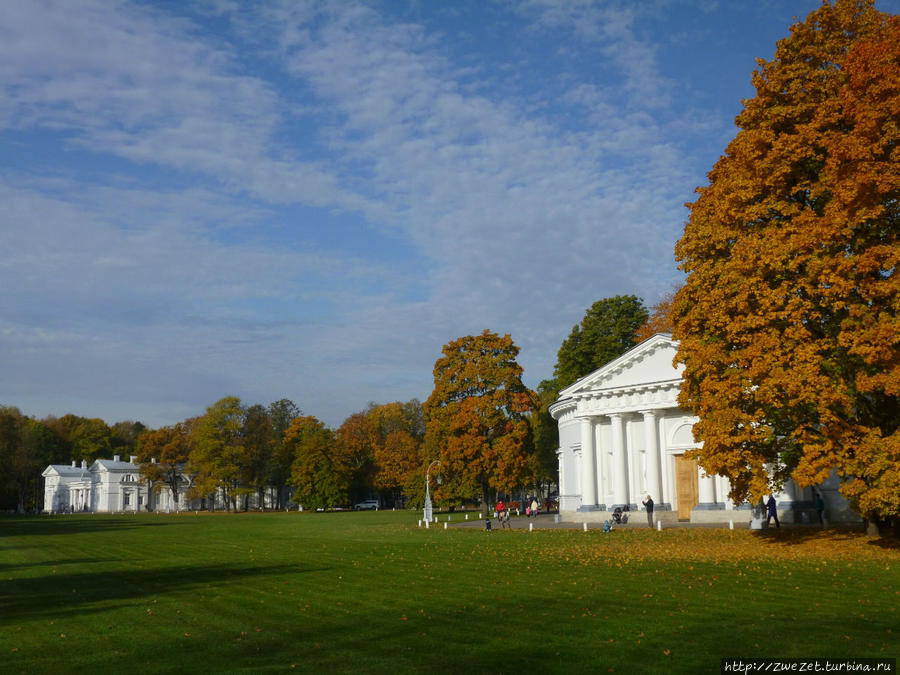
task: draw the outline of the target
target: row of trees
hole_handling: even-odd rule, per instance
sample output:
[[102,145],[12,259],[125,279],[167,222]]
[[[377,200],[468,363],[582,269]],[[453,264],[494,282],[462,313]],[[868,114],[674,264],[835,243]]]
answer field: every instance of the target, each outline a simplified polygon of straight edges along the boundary
[[206,499],[216,493],[223,495],[228,509],[245,509],[252,495],[255,503],[282,508],[295,501],[312,508],[344,506],[376,494],[387,504],[423,502],[426,466],[437,459],[443,484],[432,486],[436,499],[449,505],[480,501],[489,504],[499,493],[540,492],[556,482],[558,433],[547,409],[561,388],[637,344],[636,330],[649,330],[648,312],[635,296],[619,296],[595,302],[561,347],[554,379],[542,382],[537,393],[522,384],[522,369],[517,362],[518,349],[510,338],[487,331],[448,342],[434,368],[434,390],[424,406],[417,400],[370,406],[350,416],[334,431],[287,399],[264,405],[245,405],[236,397],[226,397],[208,407],[204,415],[154,430],[132,421],[108,425],[102,420],[73,416],[33,420],[13,408],[0,408],[0,466],[5,467],[0,509],[40,509],[42,493],[41,473],[46,466],[136,454],[144,477],[158,490],[170,490],[176,505],[183,497]]
[[244,406],[237,397],[226,397],[209,407],[203,416],[142,434],[138,441],[138,455],[144,478],[169,491],[177,502],[185,476],[190,481],[189,498],[207,498],[216,493],[224,496],[227,509],[246,509],[251,495],[255,495],[257,504],[285,508],[291,501],[307,508],[327,508],[347,505],[377,492],[388,502],[398,501],[401,495],[416,494],[415,478],[420,467],[424,428],[422,407],[418,400],[381,405],[371,404],[366,411],[350,415],[336,431],[312,416],[304,416],[295,404],[286,398],[266,406],[258,405]]

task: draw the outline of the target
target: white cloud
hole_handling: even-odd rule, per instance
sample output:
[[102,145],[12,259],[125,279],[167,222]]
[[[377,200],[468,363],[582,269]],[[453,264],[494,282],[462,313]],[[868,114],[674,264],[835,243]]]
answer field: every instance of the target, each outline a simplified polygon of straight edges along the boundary
[[[597,272],[597,254],[623,258],[635,240],[645,239],[648,251],[662,236],[671,241],[672,201],[662,198],[672,190],[672,184],[642,180],[645,175],[656,180],[666,171],[677,170],[679,159],[664,143],[661,128],[644,115],[609,106],[609,116],[588,133],[572,134],[544,120],[517,112],[517,102],[464,93],[456,74],[436,46],[413,27],[384,24],[374,11],[342,4],[321,16],[314,29],[286,24],[284,45],[290,72],[307,83],[343,117],[343,124],[333,130],[332,142],[348,159],[366,169],[372,197],[377,195],[392,206],[410,235],[431,255],[435,265],[435,295],[440,304],[468,306],[468,312],[509,322],[542,280]],[[622,276],[620,268],[599,271],[607,289],[648,289],[646,274]],[[639,156],[647,161],[622,167],[610,154]],[[632,205],[641,205],[641,219],[618,219],[631,214]],[[658,202],[659,211],[647,213],[647,202]]]
[[[522,9],[545,27],[564,28],[600,45],[621,77],[608,83],[566,75],[562,103],[583,122],[573,129],[532,101],[541,96],[540,82],[523,76],[501,93],[486,85],[501,77],[476,55],[459,65],[446,35],[385,18],[384,11],[353,3],[216,4],[202,10],[233,21],[234,34],[216,34],[151,4],[0,3],[0,126],[26,134],[51,133],[58,162],[5,167],[0,174],[0,201],[8,205],[0,229],[0,283],[14,292],[0,302],[0,366],[16,384],[14,403],[37,402],[49,390],[121,411],[127,401],[150,424],[198,413],[219,396],[235,393],[255,402],[290,396],[307,411],[335,424],[368,401],[428,396],[433,363],[448,340],[486,328],[513,335],[532,383],[550,374],[559,343],[593,300],[619,292],[652,296],[669,286],[674,267],[671,254],[690,177],[670,129],[690,122],[655,112],[668,95],[651,47],[634,36],[630,14],[583,5],[536,5]],[[372,251],[337,240],[345,218],[348,232],[373,238]],[[291,207],[310,211],[309,217],[286,214]]]

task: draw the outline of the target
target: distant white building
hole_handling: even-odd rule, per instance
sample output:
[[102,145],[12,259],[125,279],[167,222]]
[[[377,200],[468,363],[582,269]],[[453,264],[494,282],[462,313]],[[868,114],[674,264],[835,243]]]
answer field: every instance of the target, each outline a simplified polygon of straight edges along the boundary
[[[130,456],[128,461],[122,461],[118,454],[111,459],[97,459],[88,467],[84,460],[78,465],[74,461],[69,465],[50,465],[44,471],[44,511],[50,513],[92,512],[99,513],[192,510],[209,508],[222,509],[226,507],[223,496],[220,492],[210,499],[200,499],[188,500],[186,495],[192,481],[186,476],[182,476],[178,483],[178,501],[176,505],[169,486],[160,484],[152,485],[140,476],[140,466],[136,456]],[[267,509],[275,505],[275,496],[272,490],[267,490],[264,498]],[[248,508],[256,508],[258,503],[257,495],[250,495]]]
[[79,467],[74,460],[71,465],[50,465],[43,472],[45,490],[44,495],[44,511],[53,513],[89,510],[91,505],[92,485],[92,478],[84,460]]
[[[705,475],[695,460],[685,459],[685,451],[699,446],[694,440],[692,428],[697,418],[678,407],[677,398],[681,386],[683,365],[673,366],[678,344],[667,334],[657,334],[563,390],[549,412],[559,422],[559,477],[560,511],[564,519],[605,520],[616,507],[640,510],[643,499],[649,494],[662,518],[706,522],[750,519],[749,505],[735,505],[728,497],[730,485],[726,477]],[[787,522],[816,522],[813,488],[799,488],[790,481],[777,497],[779,518]],[[835,477],[815,489],[823,495],[829,521],[858,520],[838,491],[839,480]]]
[[78,467],[74,461],[71,465],[49,465],[43,473],[45,484],[44,511],[56,513],[75,512],[134,512],[146,510],[152,499],[150,487],[140,476],[140,467],[135,456],[131,456],[128,461],[122,461],[117,454],[112,460],[95,460],[88,469],[84,459]]

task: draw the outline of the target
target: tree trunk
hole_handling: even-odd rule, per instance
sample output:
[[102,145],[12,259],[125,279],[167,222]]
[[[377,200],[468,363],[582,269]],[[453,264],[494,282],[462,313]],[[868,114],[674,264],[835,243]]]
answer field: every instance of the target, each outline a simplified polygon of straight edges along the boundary
[[895,518],[891,519],[886,519],[874,518],[874,519],[865,519],[866,533],[868,536],[881,538],[890,537],[896,537],[900,536],[900,519]]

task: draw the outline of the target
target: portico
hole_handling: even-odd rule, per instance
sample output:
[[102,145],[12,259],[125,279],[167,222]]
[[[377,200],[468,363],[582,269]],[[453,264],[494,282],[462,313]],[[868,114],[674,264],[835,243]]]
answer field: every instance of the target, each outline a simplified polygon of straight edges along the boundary
[[[727,478],[706,475],[685,453],[698,446],[693,437],[692,428],[697,418],[678,407],[677,398],[681,384],[682,365],[673,365],[678,343],[667,334],[657,334],[562,391],[549,411],[559,425],[560,446],[557,452],[559,468],[560,511],[564,519],[605,520],[616,507],[640,510],[647,495],[651,495],[656,510],[667,519],[713,522],[749,518],[748,505],[734,505],[728,497],[730,487]],[[777,498],[780,513],[784,513],[786,522],[801,518],[794,512],[811,508],[811,489],[799,490],[790,482]],[[835,510],[847,508],[834,491],[830,491]]]

